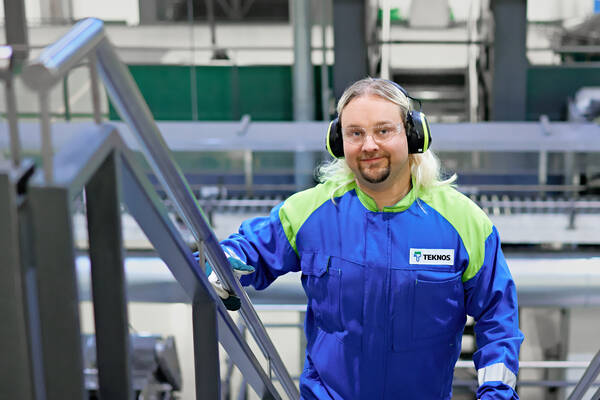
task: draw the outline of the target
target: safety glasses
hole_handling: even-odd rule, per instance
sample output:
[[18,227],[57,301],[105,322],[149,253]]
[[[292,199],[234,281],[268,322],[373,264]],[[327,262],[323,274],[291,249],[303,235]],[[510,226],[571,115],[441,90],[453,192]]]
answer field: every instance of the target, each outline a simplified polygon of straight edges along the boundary
[[[370,134],[374,141],[379,144],[387,142],[402,132],[402,123],[397,124],[384,124],[375,126],[370,129]],[[344,141],[356,145],[360,145],[364,143],[369,133],[367,129],[361,127],[351,126],[342,129],[342,137]]]

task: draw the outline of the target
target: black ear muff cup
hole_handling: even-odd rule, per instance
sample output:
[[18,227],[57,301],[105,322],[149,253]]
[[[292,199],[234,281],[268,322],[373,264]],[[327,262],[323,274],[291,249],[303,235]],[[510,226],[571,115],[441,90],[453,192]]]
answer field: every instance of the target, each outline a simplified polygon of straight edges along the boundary
[[338,118],[336,118],[330,122],[327,134],[326,142],[326,146],[327,150],[332,157],[337,158],[344,158],[343,143],[343,139],[342,139],[340,122]]
[[408,150],[409,154],[418,154],[426,152],[430,147],[432,140],[428,122],[424,113],[416,110],[410,110],[407,114],[406,135],[407,133]]

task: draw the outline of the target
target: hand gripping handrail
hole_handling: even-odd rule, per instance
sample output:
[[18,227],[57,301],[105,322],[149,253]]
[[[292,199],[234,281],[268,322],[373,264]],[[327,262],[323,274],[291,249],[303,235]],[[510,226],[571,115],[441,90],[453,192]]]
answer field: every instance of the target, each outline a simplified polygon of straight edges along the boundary
[[23,79],[27,85],[41,93],[49,88],[61,78],[69,68],[77,64],[86,57],[95,57],[98,69],[107,89],[109,95],[119,113],[137,137],[142,151],[165,191],[197,241],[202,244],[208,259],[227,288],[235,293],[241,300],[241,313],[248,327],[267,358],[269,367],[273,369],[290,399],[299,399],[299,393],[248,297],[231,270],[228,261],[185,179],[183,174],[173,159],[145,101],[125,65],[119,60],[113,47],[105,35],[102,21],[90,18],[78,22],[67,34],[44,50],[39,57],[24,70]]

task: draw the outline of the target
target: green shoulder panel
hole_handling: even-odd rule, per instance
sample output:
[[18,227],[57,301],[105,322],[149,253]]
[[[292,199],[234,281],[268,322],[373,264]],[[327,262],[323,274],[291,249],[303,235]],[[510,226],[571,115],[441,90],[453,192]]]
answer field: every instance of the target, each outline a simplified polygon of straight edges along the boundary
[[297,232],[312,213],[327,201],[331,201],[332,193],[335,191],[334,197],[338,197],[355,188],[354,182],[338,188],[334,183],[328,182],[297,193],[287,199],[279,211],[279,216],[283,229],[290,244],[297,254],[296,238]]
[[449,185],[445,185],[427,191],[427,194],[421,197],[424,201],[437,211],[455,228],[463,242],[468,254],[469,259],[469,263],[462,277],[463,282],[467,281],[476,275],[480,268],[482,267],[485,255],[485,241],[492,232],[493,224],[483,210],[472,201]]

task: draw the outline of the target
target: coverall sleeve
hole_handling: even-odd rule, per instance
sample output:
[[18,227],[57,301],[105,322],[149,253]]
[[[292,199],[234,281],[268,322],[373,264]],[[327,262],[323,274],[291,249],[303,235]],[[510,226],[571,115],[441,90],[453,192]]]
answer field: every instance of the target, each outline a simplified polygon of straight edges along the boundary
[[473,360],[478,373],[479,388],[477,392],[477,398],[482,400],[501,399],[519,399],[514,389],[518,371],[520,346],[524,337],[519,329],[518,318],[518,309],[516,288],[500,246],[500,239],[497,231],[494,226],[492,231],[485,241],[485,252],[483,264],[475,276],[464,283],[466,308],[468,314],[475,318],[475,333],[478,350],[474,353]]
[[221,242],[222,248],[232,250],[243,262],[256,268],[254,273],[241,277],[240,281],[243,286],[251,285],[258,290],[264,289],[269,285],[279,276],[291,271],[299,271],[299,260],[284,231],[282,218],[285,222],[286,217],[281,203],[272,210],[269,216],[253,218],[245,221],[241,224],[238,232]]

